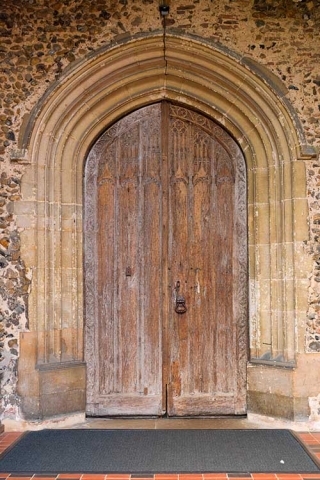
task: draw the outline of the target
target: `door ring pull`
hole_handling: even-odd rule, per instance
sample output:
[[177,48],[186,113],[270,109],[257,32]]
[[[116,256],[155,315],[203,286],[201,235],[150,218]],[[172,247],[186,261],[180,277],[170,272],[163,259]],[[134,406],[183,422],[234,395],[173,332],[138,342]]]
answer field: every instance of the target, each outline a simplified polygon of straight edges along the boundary
[[186,304],[185,306],[186,301],[183,295],[179,294],[180,286],[180,281],[177,281],[176,283],[175,292],[176,290],[175,308],[175,312],[179,314],[182,314],[186,312],[187,310]]

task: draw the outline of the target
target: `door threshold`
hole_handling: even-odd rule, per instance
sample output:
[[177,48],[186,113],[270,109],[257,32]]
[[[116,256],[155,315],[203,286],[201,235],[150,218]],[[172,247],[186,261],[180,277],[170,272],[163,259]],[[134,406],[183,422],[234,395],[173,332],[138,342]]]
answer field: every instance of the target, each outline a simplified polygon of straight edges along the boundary
[[96,415],[86,415],[86,419],[91,420],[93,419],[102,420],[149,420],[147,419],[154,420],[161,419],[167,417],[157,416],[139,416],[128,415],[116,416]]
[[231,419],[237,420],[246,419],[248,415],[244,414],[245,415],[210,415],[212,416],[207,415],[199,416],[201,415],[195,416],[169,416],[165,415],[161,416],[142,416],[136,415],[138,416],[130,415],[115,416],[95,415],[86,415],[86,419],[91,420],[91,419],[110,420],[170,420],[197,420],[208,419],[212,420],[216,419],[218,420],[222,419],[229,420],[233,420]]

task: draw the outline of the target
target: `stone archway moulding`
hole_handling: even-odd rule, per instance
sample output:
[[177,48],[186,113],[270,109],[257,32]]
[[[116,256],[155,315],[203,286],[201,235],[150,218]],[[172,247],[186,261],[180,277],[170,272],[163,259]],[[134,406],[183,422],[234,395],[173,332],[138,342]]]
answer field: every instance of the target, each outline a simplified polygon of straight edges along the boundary
[[[239,144],[245,156],[247,166],[248,188],[250,337],[251,358],[293,365],[296,352],[304,352],[304,319],[307,306],[307,276],[309,265],[303,250],[303,243],[308,237],[305,165],[299,160],[311,158],[294,115],[274,79],[268,80],[263,70],[254,70],[252,63],[197,39],[167,35],[165,59],[162,34],[133,39],[121,45],[116,45],[98,52],[79,63],[62,77],[46,95],[32,115],[20,145],[27,150],[27,167],[22,182],[23,201],[16,203],[17,225],[24,228],[21,236],[22,256],[32,273],[32,289],[29,302],[29,331],[21,336],[21,356],[30,354],[35,362],[20,362],[19,370],[25,379],[19,386],[23,409],[29,417],[63,413],[65,404],[74,402],[73,411],[79,410],[84,394],[83,342],[83,272],[82,219],[83,195],[82,189],[84,165],[90,147],[98,136],[113,122],[127,113],[147,104],[167,99],[201,111],[226,128]],[[56,393],[60,390],[61,406],[57,406]],[[27,379],[32,370],[33,380]],[[38,376],[35,381],[34,368]]]

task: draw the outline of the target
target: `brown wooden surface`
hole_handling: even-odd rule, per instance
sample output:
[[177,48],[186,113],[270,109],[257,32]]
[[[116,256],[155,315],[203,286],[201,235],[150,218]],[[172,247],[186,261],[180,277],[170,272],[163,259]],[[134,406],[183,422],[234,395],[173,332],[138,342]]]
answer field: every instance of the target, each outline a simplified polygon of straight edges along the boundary
[[[88,413],[94,415],[160,415],[166,413],[171,416],[239,414],[245,413],[246,321],[246,248],[245,171],[243,158],[237,145],[221,128],[201,114],[164,102],[140,109],[117,122],[96,142],[89,155],[86,170],[85,195],[85,269],[86,317],[87,321],[86,358],[88,366]],[[177,294],[185,296],[187,312],[181,315],[175,312]],[[179,280],[179,293],[175,288]]]

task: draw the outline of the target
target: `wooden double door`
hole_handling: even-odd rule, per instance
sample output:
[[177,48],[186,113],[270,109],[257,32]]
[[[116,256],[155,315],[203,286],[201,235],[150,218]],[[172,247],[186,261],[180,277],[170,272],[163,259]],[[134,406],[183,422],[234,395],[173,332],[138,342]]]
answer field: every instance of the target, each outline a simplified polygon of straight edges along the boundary
[[85,248],[85,306],[86,318],[85,341],[87,369],[87,414],[92,415],[154,415],[183,416],[244,414],[246,410],[247,302],[247,279],[246,174],[243,156],[237,144],[222,128],[202,114],[168,102],[163,102],[141,108],[118,121],[102,135],[92,148],[86,163],[84,196],[85,210],[84,232]]

